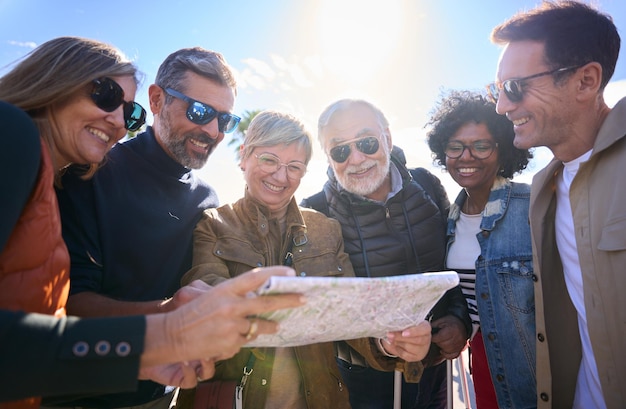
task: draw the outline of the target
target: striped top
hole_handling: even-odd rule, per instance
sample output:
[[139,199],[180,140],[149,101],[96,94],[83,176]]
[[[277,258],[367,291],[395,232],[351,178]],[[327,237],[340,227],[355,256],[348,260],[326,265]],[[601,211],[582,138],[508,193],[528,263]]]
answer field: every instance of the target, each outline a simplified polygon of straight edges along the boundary
[[459,218],[456,223],[456,232],[454,242],[450,245],[446,261],[447,268],[458,273],[462,290],[468,304],[469,314],[472,321],[473,328],[471,338],[475,335],[479,328],[480,322],[477,308],[475,288],[475,262],[481,252],[479,244],[476,235],[481,231],[480,226],[482,219],[482,214],[470,215],[461,212]]

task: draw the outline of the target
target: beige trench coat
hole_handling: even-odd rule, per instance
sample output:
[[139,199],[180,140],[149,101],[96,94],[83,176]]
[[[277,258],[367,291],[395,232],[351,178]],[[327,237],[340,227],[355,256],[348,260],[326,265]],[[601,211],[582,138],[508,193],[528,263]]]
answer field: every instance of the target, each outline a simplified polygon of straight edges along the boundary
[[[587,321],[604,397],[608,408],[626,408],[626,99],[622,99],[611,111],[600,130],[589,161],[582,164],[572,184],[570,194],[578,253],[582,270]],[[565,286],[563,271],[555,240],[555,178],[562,169],[562,162],[554,160],[534,177],[532,185],[530,211],[531,230],[536,275],[535,296],[537,327],[537,353],[538,407],[543,408],[572,408],[578,370],[581,360],[581,348],[576,313]]]

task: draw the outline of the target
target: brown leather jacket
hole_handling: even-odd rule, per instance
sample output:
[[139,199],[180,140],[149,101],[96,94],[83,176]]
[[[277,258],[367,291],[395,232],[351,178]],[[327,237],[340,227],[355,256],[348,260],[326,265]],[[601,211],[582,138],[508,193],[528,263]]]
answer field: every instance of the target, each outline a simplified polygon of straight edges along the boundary
[[[42,157],[38,179],[29,200],[24,208],[20,217],[0,256],[0,309],[20,310],[61,316],[65,316],[65,306],[69,289],[69,255],[61,235],[61,224],[57,201],[53,186],[54,171],[48,149],[42,141]],[[1,409],[23,409],[39,407],[39,397],[24,400],[0,404]]]
[[[276,222],[268,219],[268,210],[247,196],[234,204],[207,210],[195,229],[193,267],[183,278],[182,283],[187,284],[197,278],[213,285],[256,267],[282,264],[289,242],[300,243],[302,237],[306,236],[306,244],[292,246],[293,266],[298,276],[355,276],[348,256],[344,251],[340,225],[336,221],[310,209],[300,209],[295,200],[291,201],[287,214],[286,227],[287,234],[281,236]],[[335,359],[334,343],[319,343],[293,348],[300,371],[304,398],[309,409],[349,408],[348,392],[341,379]],[[253,371],[244,389],[244,408],[264,408],[271,380],[275,348],[244,348],[235,357],[217,364],[214,379],[240,380],[243,370],[252,352],[257,357]],[[391,361],[386,367],[393,371],[395,363],[383,356],[369,339],[353,340],[365,357],[385,363]],[[190,391],[182,391],[177,407],[190,407]]]

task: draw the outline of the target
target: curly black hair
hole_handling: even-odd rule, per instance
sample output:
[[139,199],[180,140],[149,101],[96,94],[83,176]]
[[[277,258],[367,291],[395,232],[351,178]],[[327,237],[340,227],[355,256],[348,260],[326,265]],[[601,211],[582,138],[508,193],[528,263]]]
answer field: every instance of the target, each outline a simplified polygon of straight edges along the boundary
[[427,125],[432,128],[427,134],[428,144],[433,154],[435,164],[445,168],[446,158],[445,149],[448,142],[462,126],[470,122],[478,124],[482,123],[486,125],[488,130],[498,145],[498,157],[501,168],[499,175],[508,179],[512,178],[514,174],[523,171],[532,157],[532,152],[528,150],[521,150],[514,147],[513,143],[514,135],[513,124],[504,116],[498,114],[495,110],[495,104],[490,101],[482,94],[469,91],[451,91],[447,94],[437,104]]

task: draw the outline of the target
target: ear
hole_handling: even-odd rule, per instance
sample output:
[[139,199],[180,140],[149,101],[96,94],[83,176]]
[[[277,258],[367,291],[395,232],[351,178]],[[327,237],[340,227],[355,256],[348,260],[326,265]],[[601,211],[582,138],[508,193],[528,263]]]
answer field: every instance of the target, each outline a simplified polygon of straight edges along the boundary
[[602,80],[602,66],[597,62],[591,62],[580,68],[580,72],[576,74],[579,82],[578,85],[578,96],[583,99],[596,98],[599,92]]
[[165,103],[165,94],[163,89],[159,86],[155,84],[151,84],[148,90],[149,96],[150,109],[154,115],[158,115],[163,107]]

